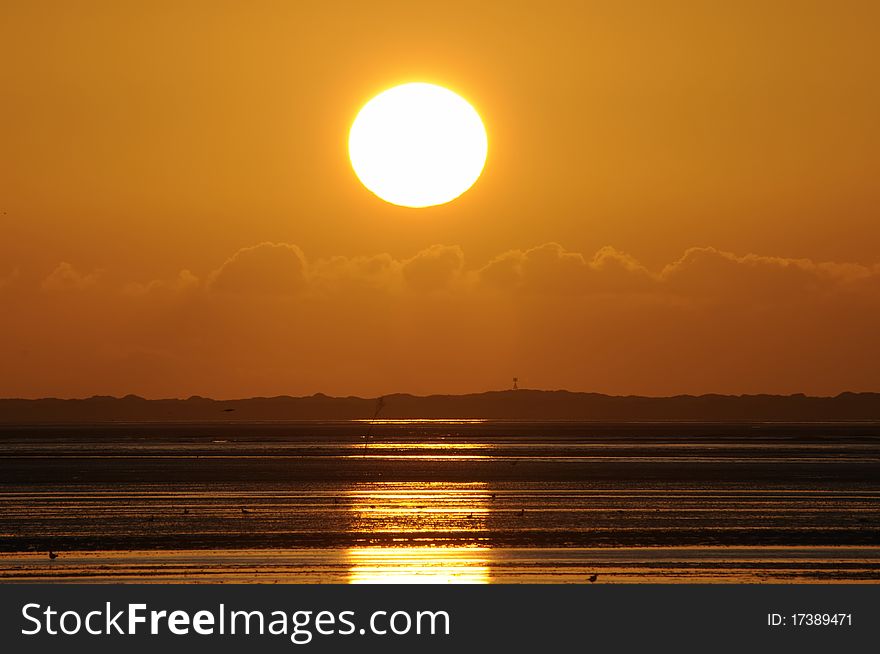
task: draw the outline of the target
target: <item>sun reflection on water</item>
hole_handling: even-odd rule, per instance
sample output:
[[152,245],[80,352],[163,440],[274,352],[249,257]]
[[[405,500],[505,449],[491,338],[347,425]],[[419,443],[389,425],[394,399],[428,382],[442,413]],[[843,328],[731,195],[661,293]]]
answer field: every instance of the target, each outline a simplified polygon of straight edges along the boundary
[[490,492],[484,483],[395,482],[391,483],[366,484],[349,492],[349,509],[352,514],[354,530],[363,534],[365,545],[350,548],[345,552],[349,567],[348,583],[489,583],[490,549],[479,546],[489,512]]
[[448,583],[475,584],[489,583],[489,550],[485,548],[471,547],[418,546],[414,547],[375,547],[353,548],[347,551],[350,564],[349,583],[355,584],[364,583],[421,583],[444,584]]

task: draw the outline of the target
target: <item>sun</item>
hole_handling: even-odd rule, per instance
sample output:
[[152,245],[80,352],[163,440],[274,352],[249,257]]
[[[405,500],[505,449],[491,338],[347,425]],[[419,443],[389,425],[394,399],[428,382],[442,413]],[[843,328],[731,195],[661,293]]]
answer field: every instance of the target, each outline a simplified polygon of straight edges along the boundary
[[488,150],[487,134],[479,114],[464,98],[443,87],[426,83],[407,83],[384,91],[368,102],[357,115],[349,133],[349,154],[353,169],[364,186],[380,198],[394,205],[417,208],[444,204],[460,196],[472,186],[480,176],[485,164]]

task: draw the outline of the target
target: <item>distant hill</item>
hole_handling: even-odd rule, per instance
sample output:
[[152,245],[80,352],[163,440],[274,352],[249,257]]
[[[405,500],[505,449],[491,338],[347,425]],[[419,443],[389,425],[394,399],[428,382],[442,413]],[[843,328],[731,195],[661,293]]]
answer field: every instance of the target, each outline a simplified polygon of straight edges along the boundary
[[[667,421],[850,421],[880,420],[880,393],[843,393],[834,397],[813,397],[802,395],[713,395],[661,397],[619,396],[563,391],[544,391],[523,389],[472,394],[419,396],[396,394],[386,396],[380,417],[387,419],[425,418],[430,419],[476,418],[522,420]],[[198,421],[250,422],[257,421],[370,419],[375,409],[376,398],[316,396],[256,398],[223,401],[195,396],[187,399],[168,399],[150,400],[131,395],[120,398],[99,396],[83,399],[0,399],[0,423],[163,422]]]

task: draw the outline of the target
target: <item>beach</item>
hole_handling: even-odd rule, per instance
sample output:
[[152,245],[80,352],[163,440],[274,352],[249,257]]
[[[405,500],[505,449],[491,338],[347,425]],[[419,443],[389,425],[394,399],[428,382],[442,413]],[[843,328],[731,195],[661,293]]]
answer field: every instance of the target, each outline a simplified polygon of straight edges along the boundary
[[623,423],[399,420],[277,423],[160,423],[72,425],[7,425],[0,427],[0,581],[102,582],[348,583],[371,582],[572,583],[877,582],[880,576],[880,426],[870,423]]

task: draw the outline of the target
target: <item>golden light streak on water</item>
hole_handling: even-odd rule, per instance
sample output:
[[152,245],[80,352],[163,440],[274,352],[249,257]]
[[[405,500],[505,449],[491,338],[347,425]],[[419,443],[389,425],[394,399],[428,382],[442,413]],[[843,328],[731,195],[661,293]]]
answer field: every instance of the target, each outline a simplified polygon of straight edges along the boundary
[[476,547],[426,547],[369,547],[348,549],[347,555],[350,562],[349,583],[355,584],[368,583],[403,584],[417,583],[446,584],[450,583],[465,584],[489,584],[489,564],[490,550]]
[[474,546],[412,545],[412,540],[418,540],[419,532],[436,534],[439,530],[450,534],[463,529],[478,532],[484,528],[489,513],[490,493],[485,484],[477,483],[448,485],[444,484],[415,482],[398,484],[378,491],[353,491],[348,494],[350,500],[349,509],[367,540],[371,531],[384,533],[399,532],[408,534],[407,542],[398,546],[368,546],[349,548],[345,553],[350,564],[348,583],[433,583],[437,584],[460,583],[468,584],[489,583],[489,564],[491,549]]

